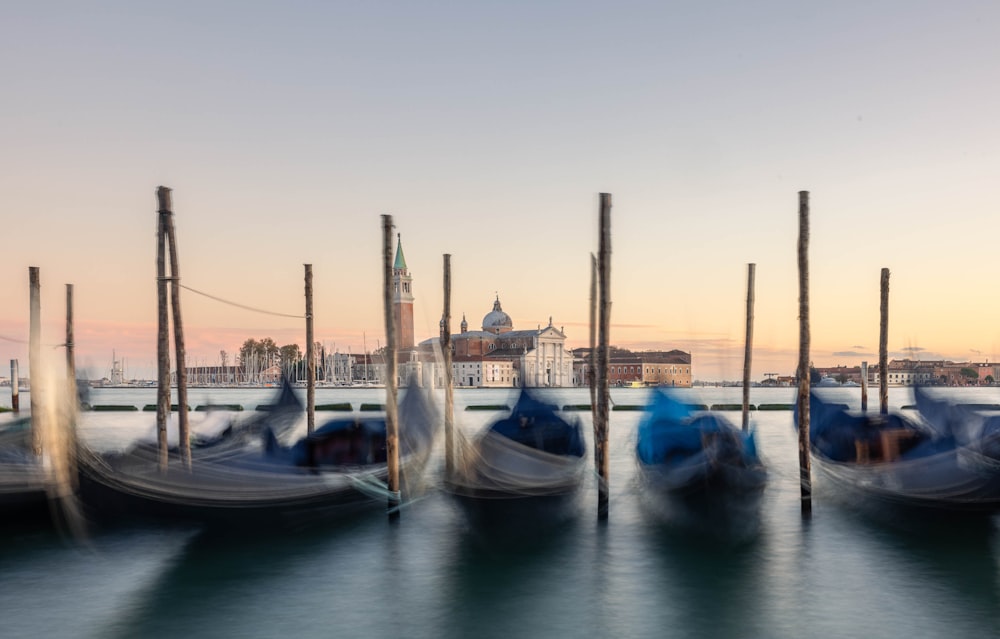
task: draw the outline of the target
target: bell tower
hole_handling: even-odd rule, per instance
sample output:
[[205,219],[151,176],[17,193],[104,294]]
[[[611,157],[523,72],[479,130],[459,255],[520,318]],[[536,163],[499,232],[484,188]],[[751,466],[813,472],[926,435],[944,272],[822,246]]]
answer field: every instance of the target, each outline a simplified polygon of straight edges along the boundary
[[401,244],[401,236],[397,234],[397,248],[393,268],[393,284],[394,288],[393,303],[396,334],[396,349],[409,349],[414,347],[414,332],[412,279],[408,272]]

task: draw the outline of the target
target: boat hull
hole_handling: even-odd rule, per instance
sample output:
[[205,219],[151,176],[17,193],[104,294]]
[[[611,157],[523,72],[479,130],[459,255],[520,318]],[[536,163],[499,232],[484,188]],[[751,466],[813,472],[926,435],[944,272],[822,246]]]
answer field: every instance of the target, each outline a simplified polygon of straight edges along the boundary
[[[387,508],[388,498],[385,485],[387,475],[386,465],[335,470],[299,468],[246,460],[242,463],[194,461],[192,471],[185,470],[177,460],[172,460],[165,475],[145,459],[127,459],[103,457],[85,450],[79,458],[79,495],[89,516],[105,522],[139,519],[198,522],[218,525],[269,524],[280,525],[314,519],[334,519],[368,509]],[[424,453],[401,460],[401,476],[421,474],[428,456]]]
[[675,524],[717,532],[724,535],[751,532],[759,527],[760,510],[767,482],[767,472],[762,465],[746,466],[726,464],[712,464],[710,460],[703,458],[676,465],[638,463],[637,478],[645,509],[659,518],[664,524]]
[[588,469],[580,424],[568,422],[557,415],[553,407],[540,402],[529,393],[523,391],[510,416],[495,423],[472,442],[462,446],[457,467],[445,480],[444,487],[464,513],[467,522],[478,531],[520,537],[553,527],[574,516],[578,511],[577,497]]
[[818,476],[837,490],[839,498],[866,506],[880,507],[889,506],[902,510],[921,512],[942,511],[988,514],[1000,511],[1000,474],[987,472],[961,448],[954,448],[937,454],[910,460],[905,459],[869,464],[833,461],[813,451],[812,460]]

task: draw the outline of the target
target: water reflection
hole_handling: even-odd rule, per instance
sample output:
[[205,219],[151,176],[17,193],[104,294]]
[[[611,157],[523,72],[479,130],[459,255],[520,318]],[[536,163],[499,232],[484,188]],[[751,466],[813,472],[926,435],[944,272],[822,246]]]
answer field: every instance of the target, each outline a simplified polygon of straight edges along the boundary
[[[353,536],[369,534],[373,526],[383,528],[385,523],[385,514],[316,526],[306,531],[205,529],[192,536],[188,542],[172,559],[158,577],[129,597],[115,617],[109,621],[102,634],[109,637],[140,637],[214,636],[220,633],[235,636],[273,636],[283,622],[289,630],[296,628],[295,608],[289,609],[288,602],[296,594],[336,583],[336,566],[330,559],[331,547],[350,542]],[[308,607],[310,596],[302,599],[300,605]],[[306,628],[317,629],[306,616]],[[273,608],[273,614],[264,613],[268,608]]]
[[650,560],[649,569],[657,572],[658,593],[656,610],[669,611],[670,627],[684,627],[686,636],[707,637],[747,637],[765,634],[760,620],[758,599],[761,595],[761,574],[765,570],[762,549],[767,540],[758,535],[748,538],[740,530],[731,536],[716,534],[707,536],[697,529],[668,526],[654,523],[644,527],[644,541]]
[[578,618],[582,611],[574,592],[580,585],[578,573],[582,566],[577,543],[583,523],[575,519],[532,540],[519,537],[504,540],[496,536],[484,537],[482,533],[466,529],[456,537],[457,547],[446,570],[447,580],[444,585],[448,619],[443,626],[449,637],[493,637],[565,635],[570,628],[584,629]]
[[994,519],[979,518],[894,519],[888,522],[863,517],[856,513],[849,516],[854,524],[853,534],[860,536],[862,541],[870,541],[880,564],[907,572],[911,584],[915,584],[926,604],[938,606],[942,611],[963,609],[963,622],[978,626],[981,621],[997,629],[996,624],[1000,623],[1000,585],[998,581],[1000,562],[1000,537]]

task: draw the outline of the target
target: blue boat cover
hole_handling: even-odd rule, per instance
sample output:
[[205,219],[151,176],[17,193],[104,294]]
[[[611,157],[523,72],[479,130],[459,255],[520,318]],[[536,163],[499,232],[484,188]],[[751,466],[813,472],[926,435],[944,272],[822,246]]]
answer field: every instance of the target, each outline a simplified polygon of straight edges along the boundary
[[647,464],[660,464],[679,457],[686,457],[701,451],[707,438],[715,437],[732,444],[733,449],[729,452],[750,461],[758,461],[755,440],[752,433],[744,433],[719,416],[708,414],[696,415],[687,404],[677,399],[667,390],[657,389],[638,428],[636,453],[641,462]]
[[556,413],[557,407],[543,402],[526,390],[522,390],[518,400],[509,416],[494,423],[489,430],[527,446],[557,455],[569,455],[581,457],[585,454],[585,448],[579,423],[570,424]]

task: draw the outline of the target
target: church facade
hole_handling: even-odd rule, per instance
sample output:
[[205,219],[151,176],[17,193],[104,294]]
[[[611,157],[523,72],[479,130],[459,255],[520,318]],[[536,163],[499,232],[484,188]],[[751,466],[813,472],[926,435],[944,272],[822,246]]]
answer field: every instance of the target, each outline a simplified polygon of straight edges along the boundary
[[[573,356],[565,347],[566,337],[564,332],[553,325],[551,318],[548,326],[525,330],[515,330],[510,316],[504,312],[498,296],[491,310],[484,316],[481,330],[470,330],[464,315],[460,327],[461,332],[451,336],[453,385],[457,387],[560,387],[573,385]],[[440,338],[432,338],[421,343],[420,348],[424,356],[419,359],[425,363],[434,361],[433,354],[440,344]],[[436,385],[443,384],[443,376],[438,365],[430,373]]]

